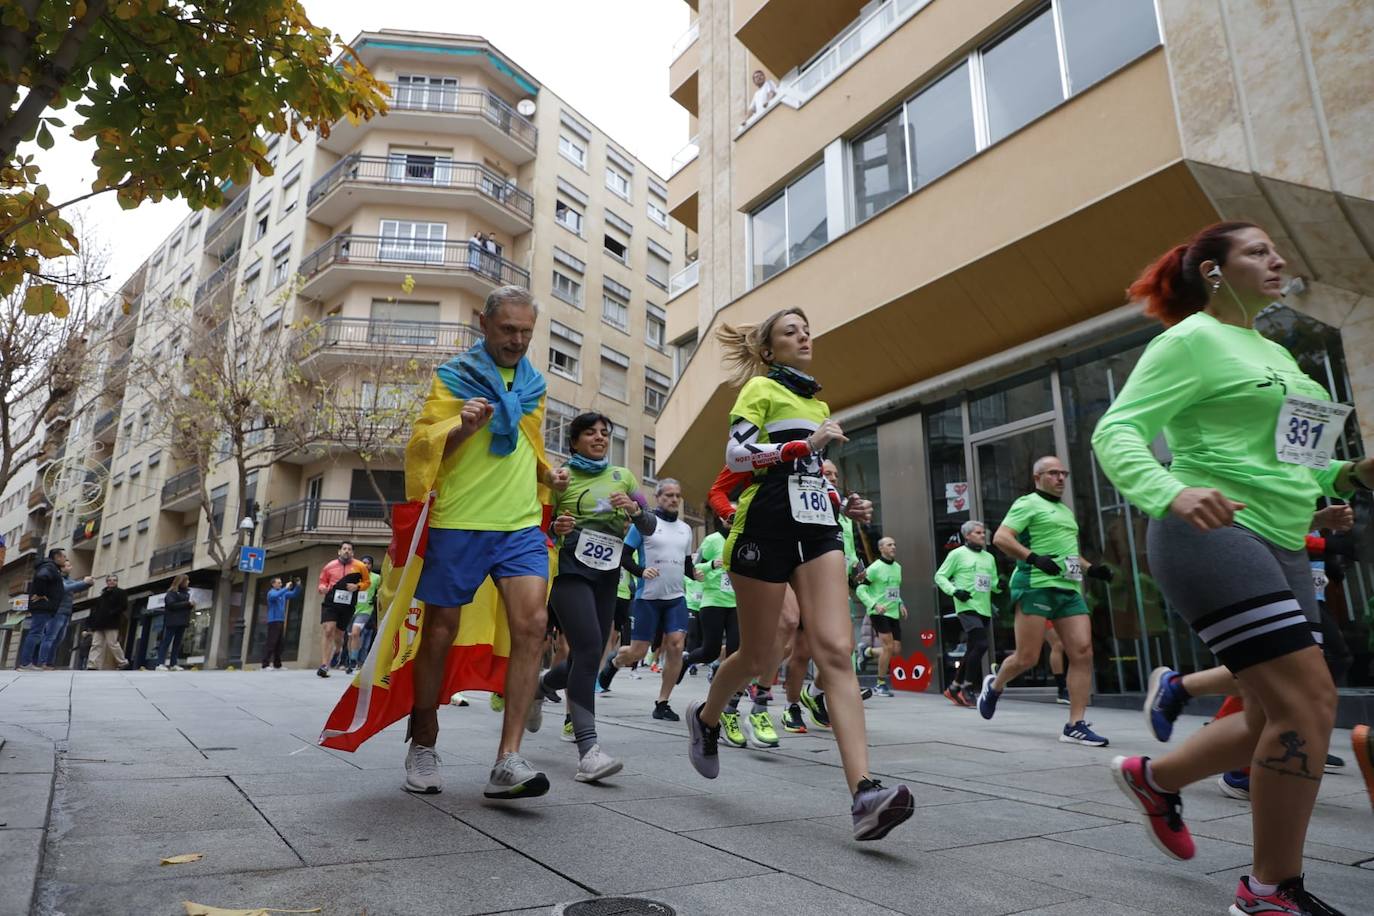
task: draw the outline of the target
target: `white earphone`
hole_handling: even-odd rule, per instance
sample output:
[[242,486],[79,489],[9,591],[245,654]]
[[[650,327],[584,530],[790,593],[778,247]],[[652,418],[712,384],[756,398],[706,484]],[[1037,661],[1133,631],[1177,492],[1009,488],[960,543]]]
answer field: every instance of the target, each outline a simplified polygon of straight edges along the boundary
[[1222,279],[1222,273],[1219,267],[1215,265],[1206,273],[1206,277],[1214,279]]

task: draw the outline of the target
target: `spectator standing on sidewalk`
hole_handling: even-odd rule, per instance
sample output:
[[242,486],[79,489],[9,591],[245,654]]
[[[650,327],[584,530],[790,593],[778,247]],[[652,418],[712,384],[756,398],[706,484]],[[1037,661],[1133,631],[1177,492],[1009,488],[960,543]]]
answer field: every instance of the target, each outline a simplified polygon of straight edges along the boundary
[[279,670],[281,666],[281,652],[286,621],[287,603],[299,599],[303,593],[303,586],[300,577],[293,577],[289,586],[284,585],[282,577],[273,577],[267,596],[267,630],[266,645],[262,661],[262,670]]
[[185,669],[178,664],[184,634],[189,624],[193,603],[189,594],[189,576],[182,574],[175,578],[165,597],[162,635],[159,643],[157,671],[181,671]]
[[49,621],[44,631],[39,649],[38,665],[44,670],[54,670],[54,663],[58,645],[65,636],[72,616],[75,594],[91,589],[95,580],[89,576],[79,579],[69,578],[72,567],[70,559],[64,559],[62,566],[63,594],[57,612]]
[[29,627],[21,643],[18,670],[35,671],[40,670],[36,663],[43,635],[61,604],[65,593],[61,568],[66,561],[65,552],[58,547],[48,551],[47,558],[38,562],[35,566],[28,590]]
[[[109,574],[105,578],[105,588],[97,599],[87,623],[91,636],[91,643],[86,666],[88,670],[115,670],[124,668],[128,663],[120,644],[119,637],[128,604],[127,592],[118,586],[118,577]],[[107,658],[113,663],[107,666]]]

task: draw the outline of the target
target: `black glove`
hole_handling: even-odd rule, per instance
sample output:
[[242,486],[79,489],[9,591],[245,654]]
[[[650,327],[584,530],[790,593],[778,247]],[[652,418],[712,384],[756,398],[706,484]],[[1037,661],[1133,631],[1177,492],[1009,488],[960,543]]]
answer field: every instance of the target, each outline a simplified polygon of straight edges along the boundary
[[1104,564],[1096,564],[1089,567],[1085,574],[1087,577],[1111,583],[1114,579],[1114,572],[1112,568]]
[[972,596],[970,592],[964,589],[958,589],[953,593],[953,597],[959,601],[964,602],[971,600]]
[[1057,576],[1061,575],[1063,571],[1059,565],[1050,557],[1037,554],[1033,552],[1025,559],[1028,563],[1048,575],[1053,576]]

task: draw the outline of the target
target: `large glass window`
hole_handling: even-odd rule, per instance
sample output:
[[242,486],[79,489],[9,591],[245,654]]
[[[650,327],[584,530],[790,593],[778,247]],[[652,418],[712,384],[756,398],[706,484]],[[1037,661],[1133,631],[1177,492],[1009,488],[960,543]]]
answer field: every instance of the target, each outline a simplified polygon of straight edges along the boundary
[[776,199],[755,212],[752,217],[753,284],[758,285],[786,268],[786,210],[785,197],[781,195]]
[[1061,102],[1064,98],[1052,12],[1047,9],[982,53],[990,143],[995,143]]
[[964,64],[926,89],[906,104],[912,187],[918,188],[936,179],[976,153],[973,105],[968,66]]
[[983,390],[971,397],[969,402],[970,430],[975,433],[992,429],[1014,421],[1021,420],[1053,410],[1053,399],[1051,381],[1048,373],[1042,372],[1035,377],[1028,379],[1013,379]]
[[1156,45],[1159,40],[1154,0],[1115,0],[1109,4],[1097,0],[1059,0],[1058,4],[1070,80],[1070,93],[1077,93],[1099,81],[1127,62],[1134,59]]
[[902,114],[900,110],[853,143],[852,151],[856,222],[862,222],[903,197],[909,190]]
[[827,218],[825,194],[825,177],[823,165],[818,165],[786,189],[789,263],[794,263],[827,242]]

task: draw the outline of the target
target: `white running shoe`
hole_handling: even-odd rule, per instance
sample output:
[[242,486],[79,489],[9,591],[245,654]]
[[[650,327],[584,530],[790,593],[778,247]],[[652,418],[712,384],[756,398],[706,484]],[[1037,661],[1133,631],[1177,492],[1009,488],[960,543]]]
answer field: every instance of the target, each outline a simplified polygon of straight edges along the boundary
[[172,670],[168,665],[164,663],[157,666],[154,670],[161,671],[168,671]]
[[619,760],[610,756],[603,752],[599,745],[594,745],[581,757],[574,779],[579,782],[595,782],[618,773],[623,767],[623,763]]
[[545,701],[540,691],[536,690],[535,694],[531,700],[530,706],[528,711],[525,726],[526,730],[531,733],[535,733],[539,731],[542,726],[543,716],[542,711],[542,707]]
[[406,777],[403,788],[409,792],[420,794],[436,794],[442,791],[442,779],[439,773],[440,758],[434,748],[423,746],[411,741],[405,760]]
[[540,796],[548,792],[549,782],[545,775],[536,771],[523,757],[514,753],[506,753],[492,769],[488,783],[484,790],[485,797],[496,799],[514,799]]

